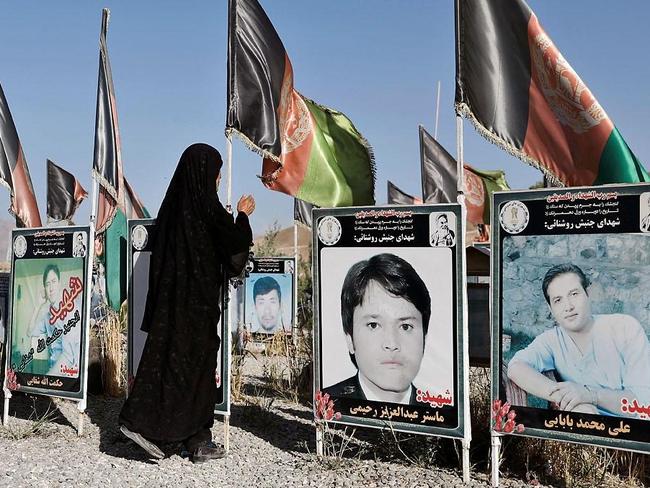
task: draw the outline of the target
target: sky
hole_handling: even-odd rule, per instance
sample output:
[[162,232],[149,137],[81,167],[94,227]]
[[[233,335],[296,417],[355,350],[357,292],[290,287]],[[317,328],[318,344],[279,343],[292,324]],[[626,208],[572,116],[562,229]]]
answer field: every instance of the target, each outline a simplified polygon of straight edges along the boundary
[[[183,149],[194,142],[205,142],[217,147],[225,158],[225,136],[227,41],[227,1],[115,0],[72,0],[54,3],[30,0],[11,2],[0,2],[0,79],[27,158],[43,221],[46,209],[46,157],[73,173],[90,193],[92,188],[91,177],[99,50],[98,43],[102,6],[111,9],[108,43],[118,110],[125,176],[154,216]],[[377,167],[376,202],[384,205],[388,178],[408,194],[421,195],[419,156],[418,123],[434,133],[437,82],[441,85],[438,138],[451,154],[456,156],[456,122],[453,108],[455,65],[453,0],[260,0],[283,42],[293,65],[295,88],[309,98],[345,113],[374,148]],[[604,0],[530,0],[529,4],[550,37],[596,97],[640,160],[650,167],[650,89],[650,65],[648,61],[650,4],[647,0],[608,1]],[[261,168],[261,159],[235,138],[233,145],[233,201],[243,193],[253,193],[258,206],[251,220],[256,235],[275,222],[284,227],[292,224],[293,201],[290,196],[265,189],[257,177]],[[464,121],[464,160],[481,169],[504,169],[511,188],[527,188],[541,179],[541,173],[485,141]],[[92,205],[89,197],[77,211],[76,223],[87,223]],[[0,188],[0,205],[9,206],[8,192]],[[222,202],[226,202],[225,178],[220,193]]]

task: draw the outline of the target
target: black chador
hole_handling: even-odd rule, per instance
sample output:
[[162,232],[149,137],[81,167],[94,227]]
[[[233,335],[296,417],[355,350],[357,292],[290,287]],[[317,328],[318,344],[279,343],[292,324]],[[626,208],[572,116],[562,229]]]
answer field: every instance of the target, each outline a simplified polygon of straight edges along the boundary
[[220,203],[216,191],[216,182],[222,163],[218,150],[204,144],[195,144],[185,150],[171,181],[157,218],[149,276],[149,286],[142,328],[148,335],[132,390],[118,418],[124,433],[157,457],[163,456],[142,445],[142,437],[157,443],[183,441],[189,450],[210,441],[217,393],[215,374],[219,345],[220,293],[226,276],[235,276],[241,272],[247,260],[252,234],[246,213],[240,211],[235,221]]

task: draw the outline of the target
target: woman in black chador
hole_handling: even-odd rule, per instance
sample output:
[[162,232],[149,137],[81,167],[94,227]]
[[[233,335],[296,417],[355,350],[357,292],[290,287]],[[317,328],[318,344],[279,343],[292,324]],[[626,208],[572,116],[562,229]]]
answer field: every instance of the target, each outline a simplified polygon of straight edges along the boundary
[[238,214],[235,221],[220,203],[216,192],[221,176],[222,159],[218,151],[209,145],[195,143],[184,151],[161,206],[157,217],[149,276],[149,287],[142,328],[148,335],[133,387],[119,417],[122,432],[158,459],[165,456],[155,443],[183,442],[195,463],[223,456],[223,449],[212,443],[211,430],[217,393],[215,374],[220,340],[218,336],[221,288],[225,278],[238,275],[246,265],[252,234],[248,219],[255,207],[253,196],[242,196],[237,205]]

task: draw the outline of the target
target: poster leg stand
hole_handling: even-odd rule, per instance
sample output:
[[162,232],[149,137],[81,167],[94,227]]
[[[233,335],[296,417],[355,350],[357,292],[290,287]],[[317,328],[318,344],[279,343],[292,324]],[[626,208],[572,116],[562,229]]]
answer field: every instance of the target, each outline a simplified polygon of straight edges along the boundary
[[470,483],[470,441],[466,439],[462,439],[461,443],[462,445],[462,461],[463,481],[466,485]]
[[80,401],[78,405],[78,409],[79,413],[77,430],[78,436],[83,436],[84,424],[84,420],[86,405],[86,401],[85,399],[81,401]]
[[499,469],[500,447],[501,443],[499,435],[494,432],[491,432],[491,483],[493,487],[499,487]]
[[12,396],[10,391],[5,389],[4,393],[3,412],[2,422],[3,426],[7,427],[8,425],[9,402],[11,397]]
[[223,419],[224,435],[224,449],[227,455],[229,453],[230,443],[229,432],[230,434],[230,415],[226,414]]
[[316,423],[316,453],[319,458],[324,456],[323,451],[324,451],[323,446],[323,427],[320,423]]

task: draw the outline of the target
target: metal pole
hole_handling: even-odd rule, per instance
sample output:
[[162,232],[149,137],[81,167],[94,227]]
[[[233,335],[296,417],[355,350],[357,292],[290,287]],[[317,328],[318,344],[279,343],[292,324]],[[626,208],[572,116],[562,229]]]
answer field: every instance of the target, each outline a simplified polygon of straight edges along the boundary
[[470,483],[470,440],[466,439],[462,439],[461,443],[462,445],[462,461],[463,481],[466,485]]
[[225,414],[224,417],[223,426],[224,424],[224,449],[227,455],[228,451],[229,453],[230,445],[230,435],[229,437],[230,431],[230,421],[229,423],[230,418],[230,414]]
[[81,405],[81,401],[78,408],[79,410],[79,415],[78,420],[77,433],[79,437],[83,436],[84,426],[84,417],[85,405],[83,408]]
[[93,175],[92,182],[92,206],[90,218],[90,222],[96,225],[96,218],[98,202],[99,194],[98,195],[99,188],[99,184]]
[[[463,480],[466,484],[470,482],[470,460],[469,456],[471,440],[471,420],[469,400],[469,336],[468,317],[467,280],[466,259],[461,259],[461,277],[462,283],[461,292],[464,305],[461,325],[463,334],[462,353],[462,364],[461,377],[463,384],[463,400],[464,436],[462,443]],[[456,242],[461,244],[461,252],[465,255],[465,242],[467,213],[466,209],[464,192],[463,155],[463,122],[461,117],[457,116],[456,122],[457,132],[457,200],[461,207],[460,235]]]
[[229,135],[226,142],[227,162],[227,193],[226,206],[227,210],[232,211],[232,140]]
[[493,487],[499,487],[499,468],[500,446],[500,437],[492,431],[491,434],[491,483]]
[[456,117],[457,153],[457,190],[459,194],[463,193],[464,182],[463,165],[464,161],[463,134],[463,121],[461,116],[457,115]]
[[[90,316],[91,310],[90,297],[88,297],[83,313],[84,313],[86,326],[85,331],[85,345],[84,359],[85,371],[82,388],[82,398],[78,405],[79,414],[78,433],[79,436],[83,435],[83,431],[84,413],[87,406],[87,387],[88,377],[87,370],[89,362],[90,334]],[[88,261],[86,276],[86,284],[92,284],[92,265],[94,261],[94,250],[95,228],[95,223],[91,220],[89,227],[87,259]]]
[[298,332],[298,296],[299,274],[299,264],[300,260],[298,250],[298,225],[294,219],[294,265],[294,274],[293,281],[294,285],[293,294],[293,332],[292,337],[294,346],[298,345],[296,335]]
[[318,457],[323,457],[323,450],[324,452],[323,445],[323,428],[321,424],[322,423],[317,423],[316,428],[316,453]]
[[10,391],[7,388],[4,392],[3,418],[2,422],[5,427],[9,426],[8,425],[8,424],[9,402],[11,397],[12,396]]
[[437,83],[436,110],[435,113],[434,138],[434,139],[438,140],[438,131],[439,113],[440,99],[441,83],[439,80]]
[[[230,388],[232,377],[232,366],[231,349],[230,345],[224,353],[226,354],[226,364],[229,376],[228,381],[228,391],[224,390],[224,394],[229,396],[226,397],[227,407],[227,412],[224,416],[224,450],[228,454],[230,446],[230,431],[229,427],[230,413]],[[227,169],[227,194],[226,207],[228,211],[232,213],[232,180],[232,140],[229,135],[226,139]],[[226,317],[227,325],[224,329],[225,334],[230,334],[232,329],[232,312],[234,289],[230,283],[230,280],[226,279],[226,289],[228,303]]]

